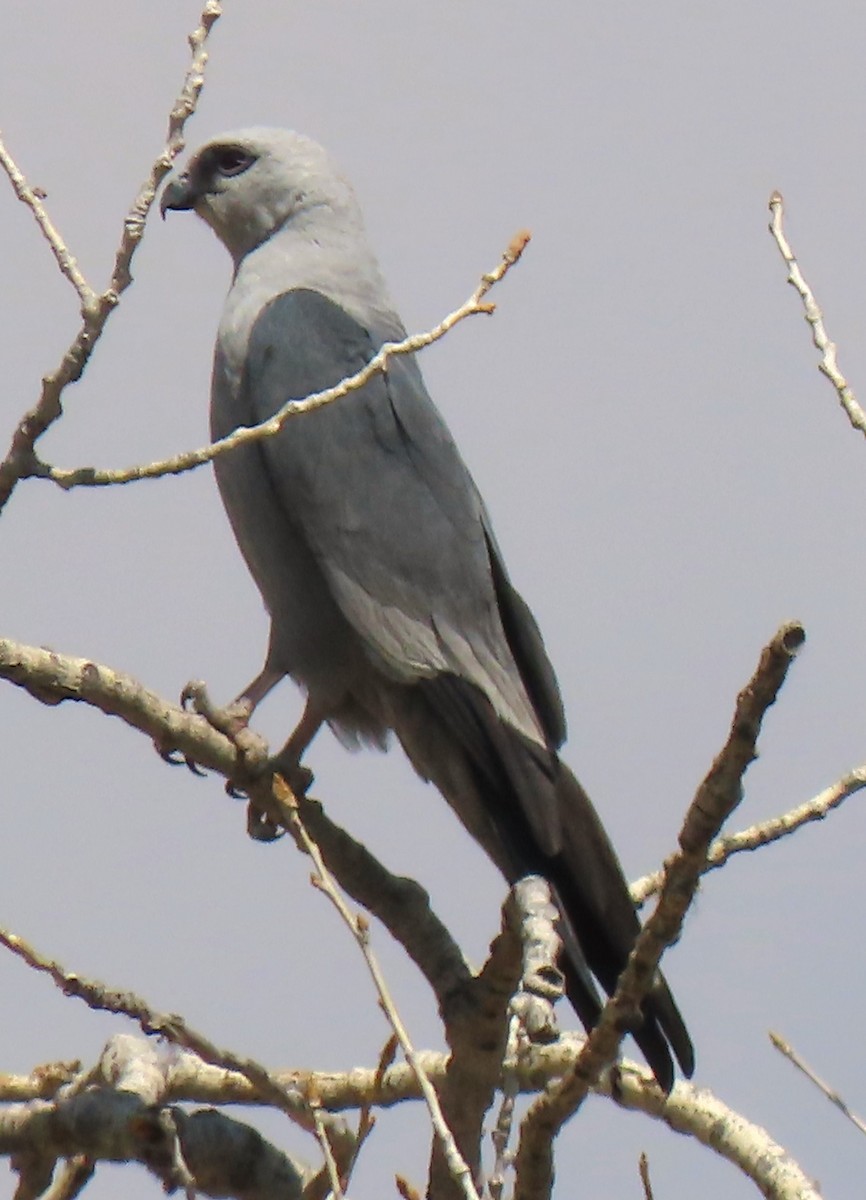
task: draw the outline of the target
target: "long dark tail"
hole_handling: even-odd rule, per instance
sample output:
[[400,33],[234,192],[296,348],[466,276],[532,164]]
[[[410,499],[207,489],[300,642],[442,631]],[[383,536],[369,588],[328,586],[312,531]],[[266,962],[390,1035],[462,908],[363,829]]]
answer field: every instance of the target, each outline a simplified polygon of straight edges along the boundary
[[[619,860],[589,798],[567,766],[553,752],[535,745],[496,716],[488,700],[476,688],[456,676],[444,675],[412,686],[414,718],[394,723],[404,747],[420,774],[434,782],[470,831],[511,883],[528,874],[540,874],[550,882],[561,915],[560,930],[564,946],[563,968],[567,995],[584,1027],[592,1029],[602,1008],[593,978],[611,995],[641,926]],[[661,973],[642,1008],[642,1023],[633,1034],[661,1088],[669,1092],[674,1080],[673,1053],[686,1077],[694,1071],[694,1052],[686,1027]]]
[[[581,1006],[587,1005],[583,972],[574,970],[574,960],[580,953],[607,994],[612,994],[641,926],[619,861],[589,798],[568,768],[559,762],[556,783],[556,790],[563,831],[563,851],[550,865],[548,878],[557,894],[566,959],[563,966],[568,996],[587,1029],[592,1027],[599,1012],[588,1024]],[[659,974],[642,1007],[643,1022],[633,1035],[661,1087],[668,1092],[673,1084],[672,1051],[685,1075],[690,1077],[694,1069],[694,1050],[682,1017],[663,976]],[[588,1004],[599,1003],[595,995]]]

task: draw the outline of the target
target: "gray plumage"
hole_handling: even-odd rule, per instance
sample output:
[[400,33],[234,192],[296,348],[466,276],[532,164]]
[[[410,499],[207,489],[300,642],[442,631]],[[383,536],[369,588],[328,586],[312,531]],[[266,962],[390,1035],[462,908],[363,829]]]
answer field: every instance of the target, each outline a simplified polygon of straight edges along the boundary
[[[555,677],[531,611],[511,585],[482,500],[412,358],[399,357],[361,391],[289,422],[280,434],[216,459],[217,482],[235,534],[272,619],[266,667],[238,699],[247,713],[287,674],[307,692],[307,712],[282,755],[297,762],[323,720],[347,743],[367,742],[382,746],[393,729],[420,776],[434,783],[509,881],[537,872],[550,879],[560,910],[567,992],[586,1027],[593,1026],[600,1005],[592,974],[610,993],[640,928],[618,860],[589,800],[557,753],[566,727]],[[337,383],[367,363],[383,342],[405,336],[370,248],[352,189],[316,142],[288,131],[258,128],[222,135],[197,152],[187,171],[164,191],[162,209],[195,209],[230,250],[236,269],[216,340],[210,428],[214,437],[263,421],[286,402]],[[666,985],[659,976],[635,1036],[662,1087],[671,1087],[671,1048],[687,1075],[694,1067],[691,1043]]]

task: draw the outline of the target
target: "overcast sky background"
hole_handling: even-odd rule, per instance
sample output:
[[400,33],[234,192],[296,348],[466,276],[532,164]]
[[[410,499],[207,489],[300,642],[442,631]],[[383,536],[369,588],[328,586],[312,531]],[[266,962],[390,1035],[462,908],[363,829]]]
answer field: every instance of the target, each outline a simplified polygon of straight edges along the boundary
[[[188,143],[248,123],[288,124],[325,142],[355,182],[391,289],[411,330],[427,328],[464,299],[521,226],[534,231],[525,259],[496,293],[497,316],[466,323],[422,357],[422,369],[488,502],[512,576],[538,615],[565,697],[571,732],[565,755],[596,802],[631,878],[657,866],[673,847],[683,811],[727,733],[734,699],[781,620],[802,618],[809,640],[769,718],[735,829],[788,809],[866,759],[865,444],[849,427],[817,365],[799,304],[766,228],[770,190],[786,195],[789,234],[824,309],[845,370],[866,396],[866,244],[863,237],[866,8],[798,0],[523,5],[510,0],[230,2],[213,35],[207,85]],[[288,841],[264,848],[244,837],[244,807],[224,797],[221,784],[163,764],[143,737],[81,705],[47,709],[9,685],[0,687],[4,807],[0,852],[0,920],[78,973],[137,990],[222,1043],[281,1067],[373,1065],[387,1033],[356,949]],[[698,1050],[696,1081],[772,1133],[832,1197],[862,1190],[864,1139],[771,1048],[766,1030],[777,1029],[862,1112],[866,799],[853,798],[840,814],[708,877],[681,941],[664,963]],[[267,623],[206,469],[177,479],[68,494],[36,481],[20,488],[2,518],[1,634],[123,668],[171,699],[192,676],[228,700],[262,665]],[[6,4],[0,53],[0,121],[5,137],[95,286],[104,287],[125,210],[161,145],[166,117],[187,65],[185,36],[198,20],[198,0],[92,0],[87,4]],[[136,281],[41,453],[59,465],[130,465],[205,441],[211,348],[230,268],[225,251],[192,215],[154,222],[135,264]],[[417,781],[399,753],[350,755],[323,734],[309,756],[326,809],[394,868],[418,877],[474,962],[497,930],[504,885],[434,792]],[[648,1120],[593,1100],[560,1138],[558,1196],[638,1197],[637,1154],[646,1148],[658,1197],[746,1198],[755,1190],[725,1162]],[[77,329],[76,302],[24,208],[0,186],[2,445]],[[129,1023],[95,1015],[9,956],[0,956],[0,1071],[25,1071],[51,1058],[94,1060],[108,1035]],[[384,1112],[351,1185],[356,1198],[393,1195],[393,1172],[424,1181],[427,1139],[422,1111]],[[378,928],[373,938],[417,1045],[438,1045],[435,1013],[416,976]],[[268,699],[255,724],[278,745],[298,716],[299,697],[287,683]],[[145,1173],[100,1166],[92,1199],[157,1195]],[[315,1160],[317,1147],[275,1117],[264,1125],[278,1143]]]

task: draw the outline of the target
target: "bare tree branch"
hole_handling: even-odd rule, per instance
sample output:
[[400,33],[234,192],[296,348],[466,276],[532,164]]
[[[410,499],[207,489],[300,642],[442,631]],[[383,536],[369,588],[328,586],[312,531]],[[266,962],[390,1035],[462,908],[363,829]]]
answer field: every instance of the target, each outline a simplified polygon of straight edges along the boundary
[[[848,798],[866,787],[866,765],[853,770],[809,800],[780,815],[730,835],[722,836],[713,842],[708,853],[704,874],[721,867],[735,854],[758,849],[790,834],[810,823],[822,820]],[[645,875],[631,884],[631,895],[636,904],[641,905],[661,888],[664,872],[658,871]]]
[[51,1186],[43,1194],[44,1200],[74,1200],[81,1193],[92,1178],[95,1172],[95,1163],[86,1155],[80,1154],[67,1159],[55,1173]]
[[[52,1185],[52,1176],[57,1159],[142,1163],[169,1192],[183,1185],[177,1172],[175,1141],[196,1194],[239,1200],[300,1200],[307,1171],[289,1156],[275,1147],[250,1126],[209,1108],[188,1115],[180,1110],[154,1110],[128,1089],[101,1087],[54,1103],[11,1106],[0,1114],[0,1153],[11,1155],[22,1178],[16,1198],[74,1196],[69,1188],[77,1179],[64,1179],[62,1171]],[[172,1126],[170,1137],[163,1119],[167,1113]]]
[[761,1194],[771,1200],[823,1200],[816,1184],[790,1156],[786,1150],[772,1139],[768,1132],[725,1105],[708,1090],[678,1081],[668,1098],[647,1079],[644,1095],[639,1103],[625,1073],[621,1072],[617,1084],[617,1101],[628,1108],[635,1108],[656,1117],[677,1132],[690,1134],[706,1147],[714,1150],[755,1183]]
[[79,1060],[47,1063],[39,1066],[28,1075],[20,1075],[0,1073],[0,1102],[23,1101],[34,1099],[51,1098],[56,1095],[59,1088],[68,1084],[80,1074],[82,1064]]
[[183,147],[183,129],[195,109],[203,83],[207,54],[205,45],[209,32],[221,14],[220,0],[206,0],[198,27],[189,37],[192,59],[181,89],[170,113],[165,147],[154,163],[126,217],[109,285],[104,292],[97,294],[82,275],[73,256],[53,224],[36,189],[32,188],[6,148],[0,141],[0,165],[6,172],[18,197],[30,208],[64,275],[73,284],[81,304],[82,325],[57,368],[43,377],[40,399],[21,419],[13,435],[9,451],[0,465],[0,511],[6,503],[20,479],[45,473],[45,466],[39,463],[35,451],[35,443],[62,414],[61,396],[66,387],[80,378],[111,313],[118,303],[120,295],[131,283],[130,264],[144,231],[144,225],[157,188]]
[[[503,1063],[506,1053],[510,1007],[525,970],[524,921],[528,919],[519,886],[511,889],[502,909],[500,932],[492,942],[487,960],[480,971],[442,1010],[445,1036],[450,1052],[444,1077],[438,1085],[443,1111],[460,1149],[477,1178],[481,1179],[484,1120],[502,1083]],[[431,1154],[428,1193],[442,1200],[456,1195],[447,1170],[447,1163],[434,1143]],[[542,902],[550,897],[545,888]],[[529,884],[531,906],[534,902]]]
[[[18,1195],[44,1195],[55,1200],[71,1195],[97,1161],[138,1161],[147,1167],[169,1192],[177,1188],[241,1200],[298,1197],[311,1170],[269,1145],[253,1128],[209,1110],[189,1115],[166,1104],[171,1071],[170,1058],[142,1039],[121,1034],[109,1039],[96,1065],[71,1086],[60,1087],[52,1102],[39,1100],[0,1109],[0,1153],[9,1154],[22,1179]],[[52,1178],[58,1158],[67,1158],[70,1162]]]
[[649,1161],[647,1155],[642,1152],[639,1161],[639,1173],[644,1193],[645,1200],[654,1200],[653,1192],[649,1172]]
[[350,897],[379,919],[418,967],[431,986],[441,1011],[446,1014],[460,1001],[472,983],[472,973],[460,949],[448,930],[431,908],[428,893],[414,880],[393,874],[365,847],[328,818],[321,804],[310,797],[298,798],[305,827],[313,835],[327,867]]
[[55,705],[68,700],[83,702],[107,714],[115,716],[164,745],[171,746],[207,768],[217,771],[229,778],[239,769],[237,749],[229,739],[214,729],[205,718],[171,704],[147,689],[133,677],[87,659],[77,658],[0,638],[0,676],[20,687],[43,704]]
[[30,208],[42,234],[51,249],[61,273],[72,285],[79,297],[82,313],[86,314],[96,303],[97,297],[81,271],[77,262],[51,219],[43,202],[43,196],[39,189],[32,188],[2,140],[0,138],[0,165],[7,175],[18,199]]
[[[209,1064],[242,1074],[264,1100],[282,1111],[307,1132],[316,1134],[316,1120],[306,1099],[296,1086],[287,1087],[262,1065],[253,1059],[240,1056],[229,1050],[219,1049],[203,1035],[190,1028],[182,1018],[175,1014],[160,1014],[141,998],[131,992],[111,989],[98,981],[83,978],[42,955],[19,936],[0,928],[0,942],[35,970],[47,974],[64,994],[82,999],[91,1009],[125,1015],[136,1022],[146,1034],[157,1034],[172,1043],[192,1051]],[[332,1119],[328,1132],[330,1138],[340,1144],[354,1146],[354,1137],[343,1122],[335,1123]]]
[[852,426],[866,436],[866,416],[855,395],[838,367],[836,356],[837,347],[830,339],[825,328],[823,314],[811,289],[805,279],[784,232],[783,225],[784,216],[783,199],[779,191],[774,191],[770,197],[769,206],[771,213],[770,231],[788,268],[788,281],[799,294],[803,303],[805,319],[811,328],[813,344],[823,354],[818,368],[831,382]]
[[514,1121],[516,1102],[519,1091],[519,1080],[517,1070],[518,1059],[528,1043],[519,1018],[513,1013],[510,1018],[506,1050],[502,1064],[502,1098],[495,1124],[491,1132],[491,1138],[495,1153],[495,1161],[487,1182],[492,1200],[502,1200],[505,1186],[506,1174],[510,1168],[513,1156],[509,1146]]
[[[625,1059],[619,1067],[616,1080],[616,1103],[665,1123],[676,1132],[687,1134],[738,1168],[773,1200],[820,1200],[814,1184],[769,1134],[725,1105],[709,1091],[679,1081],[667,1098],[659,1091],[647,1069]],[[378,1067],[337,1072],[280,1071],[274,1073],[286,1088],[296,1086],[333,1112],[371,1105],[379,1108],[421,1098],[417,1078],[408,1064],[401,1062],[382,1070]],[[206,1064],[191,1052],[179,1050],[169,1055],[161,1066],[164,1083],[157,1092],[147,1082],[146,1070],[134,1087],[145,1097],[158,1096],[161,1103],[232,1104],[262,1105],[265,1101],[245,1076]],[[514,1065],[519,1090],[530,1093],[571,1072],[584,1043],[584,1038],[568,1033],[557,1042],[545,1045],[525,1045]],[[33,1105],[15,1104],[0,1108],[0,1154],[22,1145],[22,1123],[45,1110],[45,1097],[39,1071],[28,1078]],[[448,1066],[447,1054],[424,1051],[419,1054],[426,1076],[439,1088]],[[118,1056],[130,1064],[125,1070],[102,1069],[107,1082],[133,1079],[133,1052]],[[129,1038],[128,1042],[137,1042],[145,1059],[154,1053],[147,1041]],[[611,1079],[604,1079],[593,1090],[611,1096]],[[24,1079],[14,1080],[14,1096],[26,1094]],[[67,1095],[57,1076],[53,1095]],[[102,1059],[109,1064],[118,1057],[109,1053],[110,1042]],[[0,1099],[8,1098],[0,1076]],[[93,1083],[94,1073],[87,1073],[88,1087]],[[69,1144],[69,1153],[83,1149]]]
[[273,417],[255,426],[241,427],[214,443],[155,462],[128,468],[102,470],[89,467],[66,469],[42,464],[38,473],[66,489],[81,486],[109,486],[182,473],[196,468],[242,445],[276,435],[291,418],[305,414],[359,390],[374,376],[385,372],[392,357],[416,352],[440,340],[458,323],[470,316],[493,313],[496,307],[485,299],[488,293],[519,260],[530,238],[529,232],[521,231],[515,235],[495,268],[483,275],[477,288],[468,299],[429,331],[409,336],[397,343],[385,343],[376,354],[362,369],[333,386],[304,398],[290,399]]
[[[519,1042],[555,1040],[559,1035],[552,1002],[562,996],[563,980],[556,963],[561,946],[554,925],[559,916],[551,901],[549,883],[539,876],[527,876],[512,887],[503,907],[501,930],[492,943],[488,959],[476,977],[462,991],[456,1001],[442,1011],[446,1040],[451,1051],[445,1076],[438,1089],[446,1119],[463,1154],[476,1176],[480,1177],[484,1120],[503,1086],[517,1087],[513,1079],[506,1085],[509,1029],[519,1024]],[[455,1190],[450,1187],[444,1164],[438,1160],[434,1148],[430,1171],[430,1194],[446,1200]],[[500,1187],[496,1176],[503,1177],[509,1117],[507,1103],[498,1126],[498,1161],[489,1187]]]
[[395,1177],[395,1185],[398,1193],[402,1200],[421,1200],[420,1192],[402,1175],[398,1174]]
[[398,1040],[406,1060],[416,1077],[419,1088],[429,1113],[432,1126],[451,1176],[467,1200],[480,1200],[470,1168],[461,1154],[444,1114],[436,1091],[428,1079],[388,988],[380,967],[370,945],[369,924],[365,916],[351,913],[335,885],[317,845],[306,829],[300,814],[298,801],[280,774],[274,778],[274,797],[283,810],[282,820],[312,859],[316,870],[313,881],[327,896],[352,934],[361,951],[377,992],[379,1003]]
[[316,1136],[323,1154],[325,1165],[324,1171],[305,1189],[304,1200],[314,1200],[329,1195],[335,1200],[344,1200],[343,1187],[341,1176],[343,1172],[338,1164],[328,1133],[328,1123],[319,1103],[315,1102],[311,1105]]
[[[236,747],[199,716],[171,706],[133,680],[94,663],[0,640],[0,673],[45,703],[54,704],[69,698],[83,700],[168,743],[174,743],[197,760],[231,778],[238,768]],[[757,674],[762,685],[754,696],[756,681],[741,695],[731,739],[698,794],[699,828],[688,820],[680,840],[694,852],[694,837],[707,835],[704,826],[717,801],[739,799],[740,777],[735,770],[744,770],[753,750],[760,713],[772,702],[774,692],[768,681],[779,678],[803,634],[797,626],[783,630],[767,651]],[[324,1108],[393,1103],[417,1094],[417,1084],[397,1065],[382,1072],[353,1072],[344,1077],[299,1072],[276,1077],[282,1087],[297,1088],[305,1095],[310,1086]],[[191,1099],[201,1095],[208,1101],[266,1102],[248,1082],[222,1068],[209,1074],[190,1054],[180,1054],[171,1072],[171,1093]],[[302,802],[305,823],[314,835],[328,866],[339,877],[340,862],[359,853],[365,857],[352,865],[350,895],[365,904],[352,889],[362,892],[370,861],[384,871],[369,854],[328,821],[318,804],[306,800]],[[630,1091],[623,1079],[629,1068],[621,1068],[618,1074],[618,1097],[671,1122],[673,1112],[686,1130],[709,1142],[712,1132],[701,1133],[702,1121],[709,1131],[719,1115],[694,1119],[672,1104],[685,1094],[692,1105],[696,1098],[679,1084],[667,1103],[640,1072],[634,1078],[644,1081]],[[573,1068],[559,1059],[555,1070],[548,1068],[550,1048],[532,1047],[517,1065],[522,1087],[543,1085],[556,1075],[574,1076]],[[28,1080],[11,1080],[12,1094],[45,1094],[47,1080],[64,1080],[73,1068],[62,1064]],[[440,998],[463,994],[469,972],[457,950],[458,965],[451,964],[443,975],[452,982],[444,987],[442,970],[429,972],[438,981]],[[749,1171],[758,1171],[741,1145],[742,1118],[735,1119],[733,1145],[722,1144],[721,1152]],[[446,1063],[435,1055],[420,1053],[417,1057],[426,1075],[442,1086]],[[408,886],[410,897],[418,893],[421,912],[430,911],[423,891],[410,882],[386,875],[385,893],[393,897],[392,887]],[[780,1150],[775,1157],[764,1154],[760,1162],[773,1161],[779,1178],[788,1178],[794,1169]],[[577,1041],[565,1039],[557,1051],[569,1046],[573,1065]],[[748,1127],[747,1145],[760,1144]],[[353,850],[347,857],[341,839],[347,839]],[[411,938],[399,930],[396,935],[411,946]],[[388,925],[388,902],[381,904]],[[770,1191],[766,1194],[784,1196],[784,1190]],[[699,855],[698,873],[705,861]],[[7,1095],[0,1080],[0,1096]],[[403,910],[402,898],[395,906]]]
[[160,184],[172,167],[175,160],[185,147],[184,135],[186,123],[195,112],[205,80],[205,70],[208,60],[206,43],[213,26],[222,14],[221,0],[206,0],[200,16],[199,26],[187,37],[192,59],[181,89],[170,111],[164,151],[155,161],[142,184],[124,223],[124,233],[118,248],[109,289],[119,296],[131,283],[130,265],[136,249],[144,234],[145,224]]
[[[237,748],[199,716],[171,706],[133,680],[95,664],[0,640],[0,673],[48,704],[71,698],[83,700],[122,719],[167,744],[177,745],[184,753],[231,778],[238,772]],[[394,911],[406,917],[405,888],[417,900],[420,913],[430,913],[426,895],[416,885],[389,875],[366,851],[328,821],[317,802],[302,800],[304,821],[319,846],[326,863],[341,881],[359,903],[368,904],[426,968],[425,974],[435,980],[440,1003],[464,993],[472,978],[461,956],[445,934],[448,964],[443,974],[439,952],[427,956],[414,948],[412,933],[395,920]],[[749,689],[741,698],[731,742],[703,786],[695,803],[705,804],[705,793],[714,789],[727,796],[732,787],[739,797],[739,777],[730,775],[719,781],[733,743],[743,770],[748,760],[748,735],[758,732],[749,726],[749,711],[742,710]],[[801,631],[793,626],[779,634],[784,662],[789,660]],[[370,888],[368,880],[378,871],[384,872],[384,886]],[[681,838],[685,846],[694,834],[688,821]],[[765,690],[759,702],[768,706],[772,698]],[[643,973],[651,978],[655,967],[643,966]],[[263,776],[261,788],[270,798],[270,789]],[[416,926],[414,911],[408,925]],[[393,1072],[386,1072],[386,1080],[393,1080]],[[701,856],[699,869],[705,865]]]
[[[203,717],[171,704],[129,676],[93,662],[0,638],[0,679],[6,678],[45,704],[54,705],[67,700],[79,701],[119,718],[164,746],[175,748],[189,759],[242,784],[265,809],[272,802],[271,775],[266,771],[267,749],[262,742],[258,762],[247,752],[240,762],[237,746]],[[444,1010],[473,977],[457,944],[430,908],[427,892],[413,881],[390,873],[368,850],[332,821],[315,799],[300,800],[304,823],[322,852],[325,864],[352,898],[377,916],[423,972]]]
[[526,876],[514,885],[505,912],[514,914],[512,920],[519,931],[522,957],[520,991],[512,1000],[511,1011],[518,1016],[530,1041],[551,1041],[560,1036],[554,1006],[564,995],[564,979],[558,965],[562,946],[556,927],[560,915],[551,898],[550,884],[542,876]]
[[763,652],[753,677],[738,697],[729,738],[699,788],[687,812],[679,838],[680,851],[665,863],[665,878],[656,909],[644,925],[620,977],[614,995],[608,1000],[571,1073],[535,1101],[523,1122],[516,1164],[515,1200],[542,1200],[550,1195],[553,1179],[553,1141],[565,1121],[577,1112],[589,1090],[606,1066],[613,1062],[622,1039],[640,1018],[640,1005],[653,984],[662,952],[677,938],[705,867],[708,848],[720,827],[742,800],[744,772],[757,755],[756,742],[766,710],[774,703],[794,656],[806,637],[800,624],[790,623],[781,628]]
[[774,1032],[770,1031],[769,1036],[772,1044],[820,1090],[830,1102],[844,1114],[860,1132],[866,1134],[866,1123],[846,1103],[837,1090],[823,1080],[805,1061],[793,1048],[790,1044]]

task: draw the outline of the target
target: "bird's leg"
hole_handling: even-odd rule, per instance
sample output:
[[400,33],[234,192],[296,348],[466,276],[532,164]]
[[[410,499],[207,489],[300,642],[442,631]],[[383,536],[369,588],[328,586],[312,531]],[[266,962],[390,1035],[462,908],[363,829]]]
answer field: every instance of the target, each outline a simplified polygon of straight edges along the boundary
[[[295,796],[304,796],[311,785],[314,777],[312,771],[300,764],[300,759],[323,722],[322,714],[308,697],[305,708],[300,720],[280,752],[269,761],[269,767],[282,776]],[[270,815],[260,807],[252,797],[247,810],[247,829],[250,837],[259,841],[271,841],[281,836],[283,831]]]
[[324,715],[309,697],[301,718],[282,749],[271,761],[271,766],[287,779],[285,780],[296,794],[304,795],[313,782],[313,772],[308,768],[301,766],[300,760],[324,721]]
[[224,711],[237,714],[237,716],[244,719],[244,724],[248,723],[250,717],[258,705],[273,688],[284,678],[285,673],[267,664],[260,673]]
[[[265,744],[263,739],[249,728],[249,720],[259,704],[284,676],[284,672],[275,669],[266,662],[263,669],[229,705],[219,708],[213,705],[203,685],[187,685],[183,697],[184,701],[190,700],[196,712],[200,713],[217,729],[225,734],[237,747],[243,767],[256,773],[264,764]],[[225,788],[231,795],[241,795],[233,780],[229,780]]]

